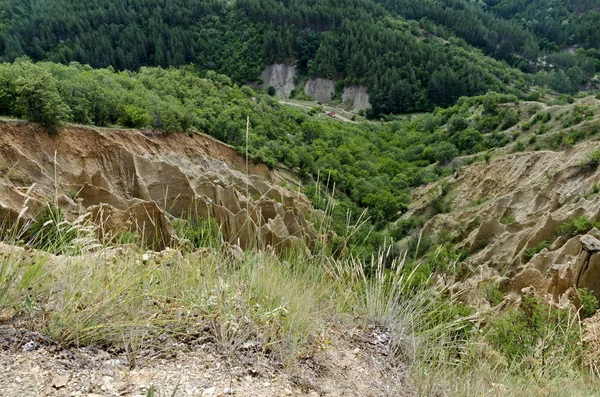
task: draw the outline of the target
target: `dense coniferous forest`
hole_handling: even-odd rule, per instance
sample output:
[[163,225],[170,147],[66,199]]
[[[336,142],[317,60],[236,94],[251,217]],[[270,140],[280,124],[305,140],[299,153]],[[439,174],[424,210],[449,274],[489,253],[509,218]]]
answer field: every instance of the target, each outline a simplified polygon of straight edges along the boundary
[[[0,60],[11,61],[25,55],[36,61],[45,60],[66,64],[73,61],[97,67],[112,67],[117,70],[137,70],[143,66],[178,66],[193,63],[200,72],[215,71],[228,76],[240,85],[258,79],[264,65],[281,62],[296,63],[303,75],[336,79],[338,88],[358,83],[367,86],[371,93],[372,115],[432,110],[436,106],[449,106],[462,96],[479,95],[491,90],[521,95],[532,84],[544,85],[563,93],[575,93],[598,68],[598,14],[596,1],[567,2],[481,1],[476,3],[463,0],[441,1],[386,0],[314,1],[239,0],[234,2],[215,0],[192,1],[188,0],[70,1],[61,0],[45,1],[2,0],[0,18]],[[566,46],[581,46],[575,53],[561,52]]]

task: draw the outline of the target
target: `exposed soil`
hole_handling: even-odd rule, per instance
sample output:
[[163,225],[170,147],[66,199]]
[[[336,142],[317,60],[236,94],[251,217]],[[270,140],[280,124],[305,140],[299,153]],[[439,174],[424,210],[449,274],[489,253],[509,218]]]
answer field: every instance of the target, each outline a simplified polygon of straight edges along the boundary
[[292,244],[314,240],[316,232],[303,216],[313,207],[301,193],[281,185],[293,185],[289,174],[272,171],[265,165],[248,162],[232,148],[210,137],[199,134],[172,133],[166,136],[141,131],[68,126],[63,128],[58,136],[53,138],[35,124],[23,122],[0,122],[0,223],[14,224],[17,218],[31,219],[44,208],[47,202],[57,202],[71,220],[85,213],[104,230],[117,235],[130,231],[137,232],[160,249],[170,245],[173,236],[172,217],[187,219],[194,217],[213,218],[220,227],[226,240],[241,247],[286,247]]
[[171,396],[176,389],[176,396],[224,396],[228,395],[251,396],[412,396],[417,394],[409,385],[406,367],[388,364],[385,331],[375,329],[367,330],[358,329],[329,333],[326,345],[309,355],[300,358],[297,367],[284,370],[259,352],[254,351],[252,345],[246,345],[234,352],[210,342],[199,340],[190,344],[166,343],[162,351],[137,351],[138,357],[133,363],[125,352],[113,352],[94,347],[78,348],[62,348],[40,334],[5,325],[0,327],[0,395],[9,397],[36,396],[146,396],[151,387],[155,387],[155,396]]

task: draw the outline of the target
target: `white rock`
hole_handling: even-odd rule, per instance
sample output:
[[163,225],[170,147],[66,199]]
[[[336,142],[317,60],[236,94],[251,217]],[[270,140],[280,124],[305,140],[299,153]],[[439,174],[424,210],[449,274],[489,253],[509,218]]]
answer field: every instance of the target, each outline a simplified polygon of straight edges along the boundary
[[69,375],[57,375],[53,377],[52,382],[52,386],[56,388],[60,388],[65,387],[68,383],[69,379]]

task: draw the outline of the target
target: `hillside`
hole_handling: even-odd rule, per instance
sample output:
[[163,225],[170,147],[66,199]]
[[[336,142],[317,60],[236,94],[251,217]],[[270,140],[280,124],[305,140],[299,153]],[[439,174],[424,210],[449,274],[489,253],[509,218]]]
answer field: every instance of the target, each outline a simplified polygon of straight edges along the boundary
[[193,222],[200,218],[213,218],[225,241],[243,248],[288,248],[299,240],[312,247],[317,236],[315,229],[304,220],[311,210],[311,203],[301,193],[279,185],[295,183],[283,173],[271,171],[263,164],[249,163],[247,171],[244,159],[230,147],[209,137],[174,133],[166,137],[133,130],[126,131],[72,127],[63,129],[55,140],[30,124],[5,122],[0,124],[1,172],[0,185],[5,193],[0,200],[0,218],[13,224],[19,217],[24,223],[43,212],[49,198],[64,209],[64,215],[70,220],[83,217],[99,226],[106,238],[118,240],[124,234],[137,235],[141,243],[151,248],[162,249],[172,245],[176,236],[172,221],[176,218]]
[[[568,381],[572,397],[595,394],[594,382],[578,370],[597,363],[597,317],[580,324],[570,304],[583,305],[583,286],[597,294],[594,242],[600,235],[586,225],[564,230],[560,226],[577,217],[586,216],[592,229],[599,212],[597,143],[586,141],[564,151],[497,153],[491,159],[460,167],[453,176],[416,190],[405,219],[430,211],[441,189],[449,208],[423,224],[421,242],[429,250],[423,255],[408,244],[409,256],[396,257],[390,247],[364,263],[343,255],[330,255],[331,235],[303,195],[281,185],[294,186],[298,179],[288,170],[248,163],[230,147],[200,134],[155,135],[145,131],[65,126],[55,139],[33,123],[6,121],[1,124],[3,192],[0,197],[5,221],[0,260],[0,329],[3,369],[0,390],[9,396],[32,392],[55,396],[65,392],[92,395],[172,393],[183,396],[236,393],[247,395],[470,395],[474,392],[516,396],[533,391],[542,395]],[[544,364],[535,361],[539,331],[549,332],[547,341],[553,352]],[[537,325],[524,325],[518,314],[529,307],[544,319]],[[598,100],[587,98],[572,105],[555,106],[553,115],[586,103],[595,109]],[[553,374],[541,381],[533,374],[519,372],[530,365]],[[240,223],[253,239],[252,249],[242,250],[245,234],[237,233]],[[531,339],[524,342],[512,341],[514,333]],[[39,215],[56,204],[62,211]],[[529,306],[536,293],[545,300]],[[476,384],[466,381],[478,373]],[[515,343],[526,348],[511,351]]]
[[[36,61],[45,60],[67,64],[72,61],[97,67],[136,70],[143,66],[179,66],[192,63],[203,73],[213,70],[228,76],[240,85],[259,80],[262,71],[275,64],[290,64],[296,67],[296,79],[331,79],[336,98],[342,99],[343,88],[362,86],[370,93],[371,115],[432,110],[436,106],[449,106],[462,96],[480,95],[488,91],[523,93],[534,83],[565,93],[575,93],[595,75],[598,58],[592,31],[599,16],[592,6],[570,7],[564,1],[548,15],[533,14],[532,18],[543,18],[550,26],[531,25],[521,26],[521,18],[530,17],[532,6],[478,5],[465,1],[456,1],[446,8],[441,1],[418,2],[410,1],[389,3],[370,0],[357,0],[340,5],[336,0],[317,3],[302,1],[288,3],[271,0],[205,1],[200,2],[140,0],[116,4],[108,0],[76,3],[59,0],[28,3],[11,0],[3,0],[1,10],[0,59],[11,62],[24,55]],[[572,54],[562,50],[580,45],[583,50]],[[556,30],[560,21],[561,37],[554,37],[549,30]],[[580,18],[582,8],[589,11]]]
[[176,397],[223,396],[586,396],[600,395],[600,146],[599,1],[427,0],[216,0],[40,1],[0,0],[0,395]]

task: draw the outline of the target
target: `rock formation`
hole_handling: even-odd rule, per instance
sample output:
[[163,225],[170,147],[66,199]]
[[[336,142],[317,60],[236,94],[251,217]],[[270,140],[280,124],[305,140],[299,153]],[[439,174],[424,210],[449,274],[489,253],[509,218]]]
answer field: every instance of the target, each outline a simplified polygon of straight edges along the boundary
[[214,218],[228,241],[243,247],[265,247],[284,248],[299,243],[311,244],[317,234],[311,224],[304,215],[312,210],[310,202],[300,193],[280,186],[287,183],[294,184],[293,178],[284,171],[270,171],[266,165],[250,163],[247,176],[245,159],[232,148],[208,136],[197,134],[174,133],[167,136],[145,136],[141,131],[74,127],[65,127],[55,139],[33,124],[21,122],[1,122],[0,130],[0,224],[11,225],[17,218],[32,219],[48,201],[58,203],[71,219],[87,211],[90,220],[102,226],[100,230],[111,234],[133,229],[159,249],[166,247],[173,237],[172,217],[187,219],[198,216]]
[[[585,216],[592,221],[600,221],[600,194],[594,192],[593,186],[600,182],[600,170],[595,166],[585,166],[586,156],[600,148],[599,142],[586,142],[562,152],[541,151],[506,155],[490,161],[477,163],[460,169],[447,180],[452,211],[447,214],[438,214],[425,224],[424,233],[434,236],[441,230],[450,230],[455,244],[471,252],[465,264],[474,270],[483,265],[494,269],[499,276],[507,276],[511,281],[510,290],[517,291],[532,286],[542,294],[551,294],[557,302],[563,294],[573,295],[569,288],[588,288],[600,296],[600,231],[592,230],[587,234],[570,238],[560,235],[557,230],[566,221],[575,217]],[[432,199],[439,195],[439,184],[433,184],[417,190],[414,196],[415,204],[404,217],[408,217],[426,211]],[[524,253],[543,242],[549,247],[530,257]]]
[[353,85],[344,89],[342,96],[342,100],[344,103],[348,102],[352,104],[352,108],[356,110],[365,110],[371,107],[370,102],[370,97],[367,88],[363,86],[359,85]]
[[276,95],[281,98],[289,98],[293,89],[295,88],[296,68],[294,65],[280,64],[274,64],[266,67],[261,74],[261,78],[263,82],[263,89],[266,89],[271,86],[275,89]]
[[311,78],[306,84],[304,90],[305,94],[311,98],[317,101],[321,102],[326,103],[331,101],[335,92],[335,81],[321,78]]

